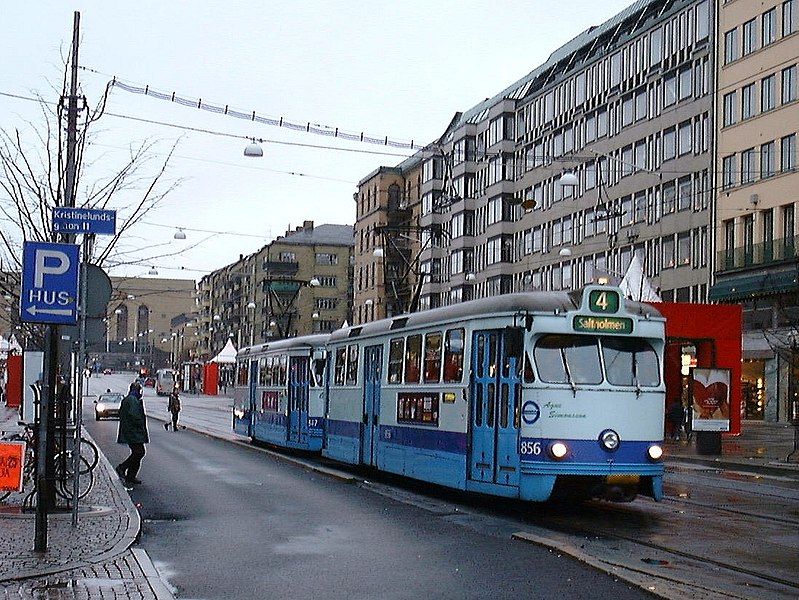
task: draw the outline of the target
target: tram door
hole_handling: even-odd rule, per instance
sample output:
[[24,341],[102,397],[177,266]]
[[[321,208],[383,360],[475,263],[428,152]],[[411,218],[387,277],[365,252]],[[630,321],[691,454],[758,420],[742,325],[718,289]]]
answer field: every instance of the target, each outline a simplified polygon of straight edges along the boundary
[[518,448],[519,426],[519,407],[521,391],[520,366],[523,353],[520,330],[514,328],[473,332],[471,397],[470,404],[470,480],[512,486],[519,484],[519,455]]
[[259,379],[259,365],[258,360],[249,360],[249,373],[247,397],[248,401],[246,416],[246,422],[247,436],[252,436],[254,432],[254,428],[257,411],[257,403],[256,392]]
[[376,448],[379,437],[379,412],[381,393],[380,383],[382,359],[382,345],[365,347],[364,358],[364,386],[362,430],[361,441],[361,464],[376,465]]
[[309,360],[307,356],[289,357],[288,406],[289,420],[288,441],[302,444],[307,443],[308,437],[309,370]]

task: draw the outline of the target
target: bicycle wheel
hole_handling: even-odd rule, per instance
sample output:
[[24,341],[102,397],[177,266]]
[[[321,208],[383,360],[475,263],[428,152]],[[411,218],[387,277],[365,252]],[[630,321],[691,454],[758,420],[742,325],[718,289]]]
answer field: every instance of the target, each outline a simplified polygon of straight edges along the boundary
[[97,466],[99,459],[99,453],[96,445],[87,438],[81,437],[80,440],[80,454],[82,458],[85,458],[89,466],[88,469],[92,470]]
[[[73,499],[74,473],[71,453],[60,453],[54,457],[55,467],[55,489],[57,494],[61,497],[69,501]],[[94,483],[94,473],[89,467],[89,463],[82,455],[79,459],[79,480],[78,499],[84,498],[92,488]]]

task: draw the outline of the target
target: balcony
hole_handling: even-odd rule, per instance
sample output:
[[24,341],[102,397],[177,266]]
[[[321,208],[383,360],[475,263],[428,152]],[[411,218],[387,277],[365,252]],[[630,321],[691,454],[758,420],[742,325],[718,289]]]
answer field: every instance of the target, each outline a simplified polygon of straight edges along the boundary
[[738,247],[732,250],[723,250],[718,253],[717,272],[721,273],[725,272],[770,265],[789,261],[797,259],[797,250],[799,246],[799,235],[794,237],[771,240],[762,243]]
[[272,277],[294,277],[297,273],[299,269],[299,263],[295,261],[293,262],[265,261],[263,267],[265,274]]

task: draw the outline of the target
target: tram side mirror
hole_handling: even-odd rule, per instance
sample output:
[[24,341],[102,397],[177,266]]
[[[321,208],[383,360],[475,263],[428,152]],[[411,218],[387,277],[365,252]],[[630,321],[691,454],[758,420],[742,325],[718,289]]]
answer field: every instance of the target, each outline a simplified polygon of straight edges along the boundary
[[522,355],[523,349],[523,329],[519,327],[507,327],[504,332],[505,346],[505,352],[507,356],[513,356],[518,357]]

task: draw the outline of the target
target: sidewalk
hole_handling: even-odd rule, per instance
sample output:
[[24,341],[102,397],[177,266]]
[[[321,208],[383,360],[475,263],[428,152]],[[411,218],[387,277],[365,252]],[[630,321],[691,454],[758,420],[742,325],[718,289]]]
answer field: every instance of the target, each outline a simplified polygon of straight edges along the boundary
[[[25,600],[38,598],[95,600],[116,599],[173,600],[173,595],[155,569],[145,551],[134,546],[140,527],[139,514],[108,461],[101,455],[94,488],[84,500],[77,527],[71,526],[71,513],[51,514],[48,520],[48,552],[42,555],[33,552],[34,514],[22,514],[18,507],[0,503],[0,600]],[[697,453],[695,443],[666,441],[666,463],[692,462],[725,469],[751,471],[799,479],[799,464],[786,462],[786,458],[793,450],[795,428],[789,425],[748,421],[742,425],[743,433],[740,437],[723,437],[721,456],[704,456]],[[223,396],[187,395],[182,396],[181,423],[190,429],[223,439],[247,441],[231,431],[231,399]],[[148,417],[166,421],[165,399],[147,396],[145,400]],[[16,430],[16,413],[0,404],[0,430]]]
[[739,437],[722,435],[722,451],[720,455],[702,455],[697,452],[695,433],[691,442],[666,440],[664,444],[666,461],[687,462],[731,470],[740,470],[765,474],[782,475],[799,478],[799,452],[793,453],[797,427],[784,423],[768,423],[760,421],[742,421],[742,433]]
[[[140,530],[139,513],[103,453],[95,470],[95,485],[81,502],[77,525],[72,527],[72,512],[53,512],[47,516],[47,553],[33,552],[35,533],[35,514],[21,512],[21,495],[13,494],[0,505],[0,600],[16,600],[46,598],[52,600],[93,599],[170,600],[174,598],[144,551],[133,547]],[[0,404],[0,431],[18,430],[16,412]]]

